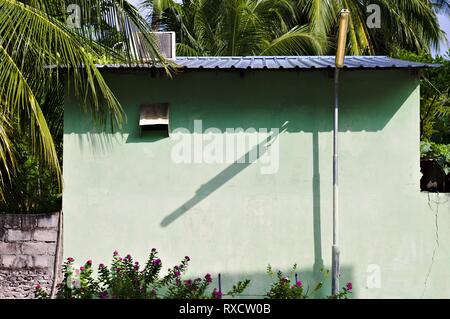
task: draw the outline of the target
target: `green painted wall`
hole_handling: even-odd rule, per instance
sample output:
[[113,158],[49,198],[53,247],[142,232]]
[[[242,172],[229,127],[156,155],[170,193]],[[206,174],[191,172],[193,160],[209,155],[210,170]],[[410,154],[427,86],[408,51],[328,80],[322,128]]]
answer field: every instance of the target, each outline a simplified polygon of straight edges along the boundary
[[[198,72],[183,73],[170,79],[145,72],[104,73],[129,118],[120,133],[104,134],[93,128],[88,115],[81,113],[78,102],[68,97],[65,116],[64,159],[64,254],[82,260],[93,258],[96,263],[109,261],[113,250],[131,254],[143,260],[152,247],[158,247],[166,267],[174,265],[187,254],[191,256],[191,275],[222,272],[226,287],[230,281],[248,278],[254,280],[248,293],[260,294],[270,281],[264,271],[269,263],[275,268],[285,270],[298,262],[301,277],[313,281],[322,265],[329,269],[331,257],[332,141],[332,80],[326,71],[312,71]],[[450,297],[448,274],[449,242],[450,196],[420,193],[419,146],[419,88],[417,79],[404,70],[378,71],[344,72],[342,89],[340,185],[342,282],[354,282],[354,298],[389,298]],[[230,128],[283,128],[279,138],[279,171],[273,175],[261,175],[260,164],[175,164],[171,159],[171,151],[176,142],[155,133],[139,137],[138,122],[140,104],[169,101],[171,130],[183,126],[193,131],[193,120],[202,119],[203,127]],[[376,273],[380,269],[381,288],[367,288]]]

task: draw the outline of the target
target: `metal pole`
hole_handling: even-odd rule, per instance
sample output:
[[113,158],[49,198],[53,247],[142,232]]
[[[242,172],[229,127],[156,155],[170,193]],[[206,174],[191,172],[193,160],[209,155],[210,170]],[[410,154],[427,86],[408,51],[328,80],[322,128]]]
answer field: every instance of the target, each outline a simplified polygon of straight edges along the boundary
[[339,205],[338,197],[339,193],[338,172],[338,150],[339,142],[338,138],[339,132],[339,85],[340,69],[344,67],[345,61],[345,55],[350,11],[344,8],[340,13],[338,39],[336,57],[336,65],[334,77],[334,114],[333,137],[333,234],[332,257],[332,295],[336,295],[338,293],[340,285],[339,284],[340,268],[339,259],[340,255],[339,242]]
[[222,292],[221,277],[221,273],[219,273],[218,276],[218,285],[219,287],[220,299],[222,299]]
[[339,238],[339,227],[338,192],[338,143],[339,121],[339,77],[340,69],[336,67],[334,78],[334,115],[333,138],[333,234],[332,257],[332,295],[336,295],[339,290],[339,276],[340,272],[339,261],[339,254],[340,254],[338,238]]

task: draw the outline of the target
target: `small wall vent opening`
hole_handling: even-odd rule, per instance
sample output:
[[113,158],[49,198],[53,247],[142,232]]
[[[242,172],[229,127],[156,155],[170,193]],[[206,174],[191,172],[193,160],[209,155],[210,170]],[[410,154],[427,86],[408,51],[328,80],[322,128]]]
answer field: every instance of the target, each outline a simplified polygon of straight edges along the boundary
[[164,132],[169,136],[169,107],[168,103],[157,103],[151,104],[142,105],[140,111],[140,121],[139,119],[140,132],[141,136],[144,132],[153,131]]

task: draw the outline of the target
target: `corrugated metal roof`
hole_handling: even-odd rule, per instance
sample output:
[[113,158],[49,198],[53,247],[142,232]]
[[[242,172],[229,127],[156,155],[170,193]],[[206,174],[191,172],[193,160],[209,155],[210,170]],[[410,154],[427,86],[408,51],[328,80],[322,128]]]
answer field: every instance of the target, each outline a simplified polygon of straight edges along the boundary
[[[175,63],[184,69],[314,69],[335,68],[335,56],[247,56],[239,57],[235,56],[233,57],[176,57]],[[347,56],[345,59],[345,68],[354,69],[375,69],[422,68],[439,67],[439,65],[414,62],[390,58],[385,56]],[[130,65],[126,64],[109,64],[105,65],[98,65],[99,68],[122,69],[151,69],[161,67],[157,65],[147,64]]]

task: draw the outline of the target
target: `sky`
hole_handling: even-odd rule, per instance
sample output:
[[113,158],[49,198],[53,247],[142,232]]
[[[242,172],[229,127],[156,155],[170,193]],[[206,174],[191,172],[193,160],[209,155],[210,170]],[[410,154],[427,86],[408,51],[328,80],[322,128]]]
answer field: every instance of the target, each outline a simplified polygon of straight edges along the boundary
[[[439,15],[439,19],[441,27],[446,33],[447,35],[447,41],[450,42],[450,17],[447,15]],[[441,50],[440,54],[445,54],[449,49],[449,43],[441,43]]]
[[[435,52],[435,54],[437,53],[443,55],[448,52],[448,51],[450,47],[449,45],[450,41],[450,16],[442,14],[440,15],[439,16],[439,21],[442,29],[446,32],[447,36],[447,41],[444,41],[441,45],[440,52]],[[142,1],[140,0],[127,0],[130,2],[135,5],[137,5]]]

